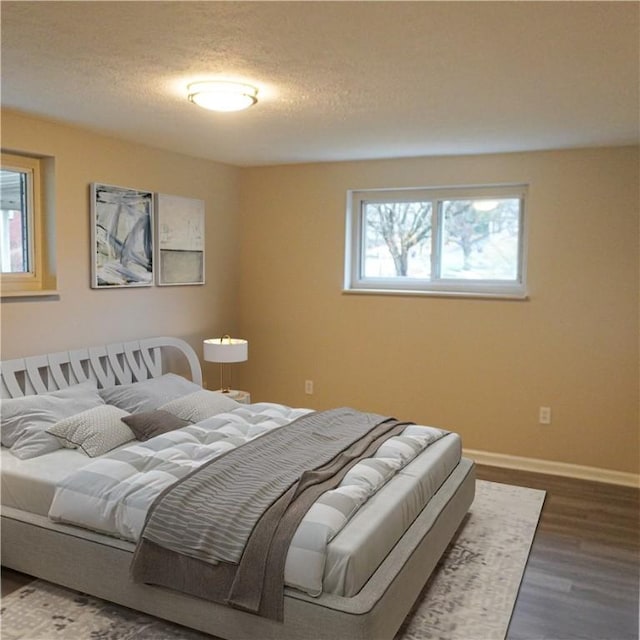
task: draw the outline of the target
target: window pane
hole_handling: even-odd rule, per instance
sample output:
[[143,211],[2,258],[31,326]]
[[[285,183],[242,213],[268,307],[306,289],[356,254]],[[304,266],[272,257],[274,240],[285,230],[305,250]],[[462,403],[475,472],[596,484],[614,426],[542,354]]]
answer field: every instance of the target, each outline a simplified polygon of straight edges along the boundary
[[421,278],[429,278],[431,274],[431,243],[432,211],[431,202],[363,202],[362,209],[363,250],[362,255],[362,278],[388,278],[392,277]]
[[519,240],[520,230],[520,200],[515,198],[504,199],[448,200],[442,201],[443,223],[441,238],[441,277],[445,279],[486,280],[499,280],[516,281],[518,277]]
[[26,197],[27,176],[24,172],[2,169],[0,173],[1,203],[0,254],[2,273],[25,273],[29,271],[28,254],[28,213]]

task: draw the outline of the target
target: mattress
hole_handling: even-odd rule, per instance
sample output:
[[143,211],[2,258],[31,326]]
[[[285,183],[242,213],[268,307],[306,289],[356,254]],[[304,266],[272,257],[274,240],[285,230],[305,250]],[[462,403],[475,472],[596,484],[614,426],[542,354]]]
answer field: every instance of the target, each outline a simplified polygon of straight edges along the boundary
[[89,463],[92,459],[76,449],[60,449],[35,458],[23,460],[16,457],[5,447],[1,447],[0,460],[1,469],[2,505],[11,507],[40,515],[47,516],[57,483],[71,473]]
[[412,523],[459,462],[461,457],[461,439],[456,433],[451,433],[431,445],[398,473],[360,508],[348,523],[328,545],[323,584],[324,592],[348,597],[357,594],[365,583],[391,550],[397,541]]
[[[457,465],[461,455],[461,442],[458,434],[450,433],[430,446],[398,473],[381,489],[367,501],[328,546],[323,585],[324,592],[347,596],[356,594],[393,547],[396,541],[414,520],[425,505]],[[2,447],[2,504],[23,511],[46,516],[54,494],[56,483],[92,460],[79,451],[63,449],[29,460],[19,460],[6,449]]]

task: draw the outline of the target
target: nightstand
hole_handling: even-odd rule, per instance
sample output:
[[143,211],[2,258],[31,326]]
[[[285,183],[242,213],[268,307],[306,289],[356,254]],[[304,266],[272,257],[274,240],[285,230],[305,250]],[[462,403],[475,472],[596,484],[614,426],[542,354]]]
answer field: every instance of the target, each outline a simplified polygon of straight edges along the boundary
[[[241,390],[236,390],[232,389],[228,391],[230,392],[224,393],[225,396],[238,402],[244,404],[251,404],[251,396],[249,392]],[[217,392],[222,392],[222,390],[218,388]]]

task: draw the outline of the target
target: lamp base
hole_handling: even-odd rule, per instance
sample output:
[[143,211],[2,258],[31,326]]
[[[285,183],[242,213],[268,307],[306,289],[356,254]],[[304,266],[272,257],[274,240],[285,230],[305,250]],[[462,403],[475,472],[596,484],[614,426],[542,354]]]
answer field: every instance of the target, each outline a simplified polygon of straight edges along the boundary
[[217,389],[216,392],[225,394],[225,396],[240,403],[245,404],[251,404],[251,394],[247,391],[231,389],[223,390],[225,389]]

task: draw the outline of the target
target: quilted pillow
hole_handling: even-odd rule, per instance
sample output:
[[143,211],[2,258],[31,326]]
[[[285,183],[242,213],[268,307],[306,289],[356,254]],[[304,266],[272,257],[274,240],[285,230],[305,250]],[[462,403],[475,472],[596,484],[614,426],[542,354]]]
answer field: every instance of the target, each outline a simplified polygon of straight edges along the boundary
[[101,389],[99,393],[106,403],[116,406],[130,413],[136,413],[154,410],[169,401],[202,389],[200,386],[179,375],[169,373],[156,378],[152,378],[144,381]]
[[136,438],[130,428],[122,422],[122,418],[128,415],[126,411],[110,405],[104,405],[80,413],[64,419],[47,429],[47,433],[58,438],[65,448],[79,448],[90,457],[100,456],[119,446]]
[[0,403],[1,441],[3,446],[10,447],[13,454],[20,459],[32,458],[61,448],[61,443],[54,437],[47,433],[46,429],[63,419],[81,412],[104,404],[104,400],[100,397],[95,382],[90,381],[47,394],[31,395],[17,398],[3,399]]
[[221,392],[217,392],[206,390],[200,390],[169,402],[159,408],[185,420],[195,423],[218,414],[233,410],[241,405]]
[[137,440],[141,441],[145,441],[155,436],[192,424],[192,423],[164,410],[157,410],[128,415],[122,418],[122,421],[131,428]]

